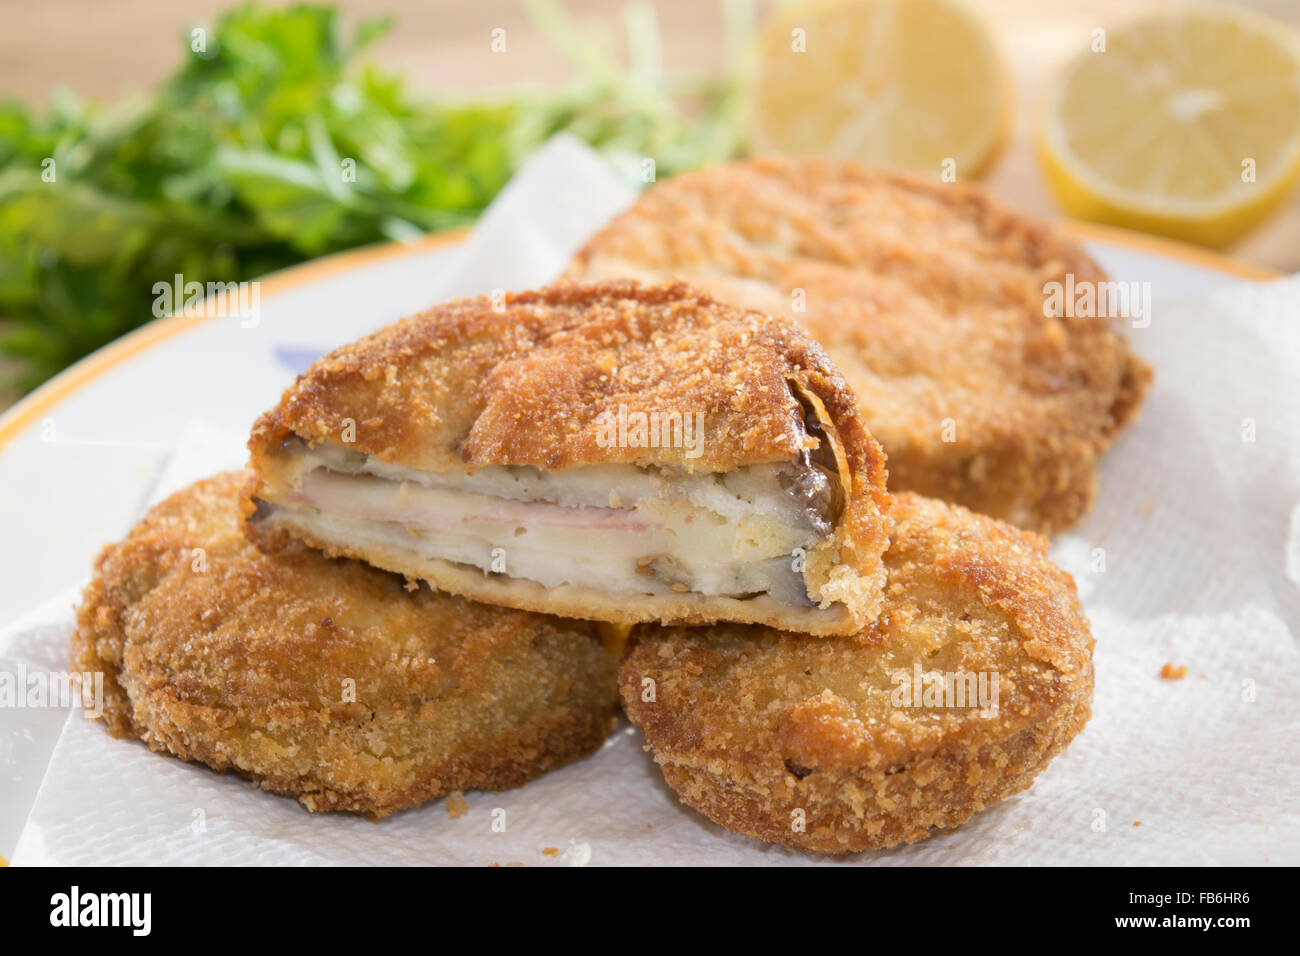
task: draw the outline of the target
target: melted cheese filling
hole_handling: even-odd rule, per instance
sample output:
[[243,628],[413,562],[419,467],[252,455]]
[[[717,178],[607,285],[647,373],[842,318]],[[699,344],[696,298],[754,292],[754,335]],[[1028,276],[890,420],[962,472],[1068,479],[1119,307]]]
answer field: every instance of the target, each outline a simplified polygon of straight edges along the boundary
[[832,480],[814,466],[786,463],[757,465],[722,474],[639,468],[631,465],[587,466],[551,472],[529,467],[490,466],[471,472],[435,473],[394,466],[339,447],[299,445],[286,469],[291,491],[281,499],[263,502],[256,519],[299,529],[314,538],[351,551],[373,547],[480,568],[484,573],[531,580],[544,586],[581,585],[612,593],[659,594],[690,592],[741,597],[764,593],[788,604],[809,605],[799,556],[829,535],[828,496],[818,490]]

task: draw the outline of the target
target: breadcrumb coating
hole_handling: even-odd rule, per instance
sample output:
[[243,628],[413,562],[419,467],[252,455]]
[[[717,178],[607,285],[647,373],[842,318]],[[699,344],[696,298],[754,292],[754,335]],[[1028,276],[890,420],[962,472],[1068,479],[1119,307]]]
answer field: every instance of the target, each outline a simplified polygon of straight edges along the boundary
[[1097,288],[1108,276],[1078,245],[1048,225],[1019,216],[976,187],[930,182],[911,175],[816,159],[759,159],[683,174],[658,184],[591,240],[565,274],[576,281],[624,276],[647,281],[681,279],[739,306],[791,317],[808,327],[857,394],[867,426],[889,455],[890,490],[909,490],[958,503],[1044,534],[1068,527],[1086,513],[1096,492],[1096,464],[1120,428],[1134,417],[1151,380],[1151,370],[1133,354],[1112,318],[1079,315],[1045,316],[1045,284],[1073,278],[1073,289]]
[[[386,462],[437,472],[501,465],[556,470],[589,464],[637,464],[725,472],[747,465],[790,460],[817,444],[800,426],[800,405],[790,391],[792,383],[816,396],[826,407],[868,491],[881,465],[878,448],[858,420],[856,401],[820,346],[795,322],[729,307],[680,283],[650,286],[621,281],[584,285],[565,284],[536,291],[454,300],[395,323],[321,358],[286,391],[279,406],[258,420],[249,443],[255,456],[270,451],[291,433],[310,442],[338,441],[351,423],[356,432],[348,447]],[[621,405],[634,410],[704,414],[706,434],[699,458],[680,446],[600,445],[600,417]]]
[[226,473],[198,483],[158,504],[122,542],[105,547],[81,602],[72,643],[72,669],[104,673],[103,719],[113,737],[138,737],[155,750],[247,776],[267,790],[296,797],[309,811],[342,810],[380,817],[462,789],[508,789],[597,750],[613,726],[617,707],[615,669],[596,625],[486,606],[423,588],[410,593],[402,578],[351,561],[333,560],[303,548],[265,556],[246,540],[240,528],[240,496],[249,474]]
[[[1092,638],[1070,577],[1047,560],[1045,539],[955,506],[903,492],[895,500],[895,534],[886,558],[889,579],[884,612],[875,624],[856,635],[810,641],[800,635],[759,627],[719,626],[703,629],[635,628],[619,677],[627,716],[641,729],[668,783],[686,803],[733,832],[810,852],[842,854],[918,841],[940,828],[957,826],[988,805],[1024,789],[1088,722],[1093,689]],[[951,677],[954,691],[943,691],[943,677]]]

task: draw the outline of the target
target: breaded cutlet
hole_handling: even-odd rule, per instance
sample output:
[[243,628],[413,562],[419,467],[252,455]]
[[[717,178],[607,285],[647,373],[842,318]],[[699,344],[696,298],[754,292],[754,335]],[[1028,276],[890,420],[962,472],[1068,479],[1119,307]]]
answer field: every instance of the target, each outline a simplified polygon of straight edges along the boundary
[[486,606],[423,588],[409,594],[403,578],[350,561],[328,559],[306,548],[265,555],[248,542],[240,527],[240,501],[248,473],[226,473],[197,483],[160,503],[120,542],[103,549],[81,603],[72,642],[72,669],[104,673],[103,719],[113,736],[141,738],[151,749],[247,776],[269,791],[296,797],[309,811],[344,810],[379,818],[457,790],[511,788],[597,750],[615,722],[616,668],[593,624]]
[[821,348],[796,322],[733,308],[681,284],[650,286],[618,281],[457,300],[434,306],[326,355],[303,374],[253,429],[249,445],[255,481],[250,490],[248,533],[266,550],[296,541],[375,565],[486,603],[625,625],[644,621],[693,624],[724,620],[764,623],[814,634],[851,633],[873,618],[879,603],[889,525],[883,454],[860,421],[856,400]]
[[1122,319],[1045,314],[1047,284],[1073,276],[1074,290],[1099,289],[1108,276],[1078,245],[1057,229],[1015,213],[978,188],[819,159],[757,159],[682,174],[652,186],[635,205],[600,231],[574,258],[565,277],[579,282],[624,277],[645,281],[682,280],[738,306],[793,318],[809,328],[858,396],[864,421],[888,455],[889,487],[953,501],[1032,530],[1048,534],[1071,526],[1088,510],[1095,494],[1097,463],[1119,429],[1136,415],[1152,375],[1119,332]]
[[668,783],[684,803],[735,833],[809,852],[843,854],[925,839],[935,829],[958,826],[984,807],[1024,789],[1088,722],[1093,689],[1092,638],[1070,577],[1046,558],[1044,538],[958,507],[904,492],[897,496],[884,611],[874,625],[853,636],[817,639],[760,627],[720,625],[705,629],[635,628],[619,674],[624,710],[644,736]]

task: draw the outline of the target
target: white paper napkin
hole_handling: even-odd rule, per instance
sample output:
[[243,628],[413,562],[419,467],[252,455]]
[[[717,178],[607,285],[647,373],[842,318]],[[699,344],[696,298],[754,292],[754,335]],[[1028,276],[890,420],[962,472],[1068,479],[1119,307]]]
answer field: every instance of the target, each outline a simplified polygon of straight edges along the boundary
[[[1075,576],[1097,639],[1095,716],[1082,734],[1029,790],[922,844],[853,857],[855,864],[1026,864],[1299,863],[1300,854],[1300,651],[1300,452],[1300,279],[1258,285],[1243,283],[1204,301],[1161,304],[1149,328],[1132,331],[1135,345],[1157,369],[1156,385],[1137,425],[1124,434],[1104,462],[1100,498],[1086,522],[1054,543],[1054,557]],[[633,730],[623,724],[594,756],[511,792],[468,794],[468,813],[452,819],[442,801],[375,824],[343,815],[313,815],[236,777],[151,753],[139,742],[119,741],[73,712],[58,742],[14,858],[15,864],[491,864],[812,864],[826,861],[737,838],[678,804]],[[441,289],[447,295],[531,286],[556,274],[581,239],[629,200],[629,193],[585,149],[570,141],[555,144],[529,163],[481,222],[457,273]],[[243,463],[243,437],[194,424],[158,480],[155,499],[201,476]],[[45,667],[61,665],[71,627],[71,591],[0,635],[0,653]],[[1158,676],[1165,662],[1188,667],[1182,681]],[[505,810],[506,831],[491,828],[497,809]]]

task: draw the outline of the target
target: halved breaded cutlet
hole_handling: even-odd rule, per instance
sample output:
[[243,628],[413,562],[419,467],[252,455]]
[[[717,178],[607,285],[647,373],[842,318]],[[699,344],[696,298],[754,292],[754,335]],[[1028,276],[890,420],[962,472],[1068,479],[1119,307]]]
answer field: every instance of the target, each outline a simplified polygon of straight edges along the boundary
[[299,540],[487,603],[614,623],[748,621],[822,634],[852,632],[874,617],[879,601],[889,524],[883,455],[859,419],[856,401],[820,347],[795,322],[736,309],[680,284],[646,286],[626,281],[561,287],[442,303],[342,348],[316,362],[254,427],[248,532],[264,549]]

